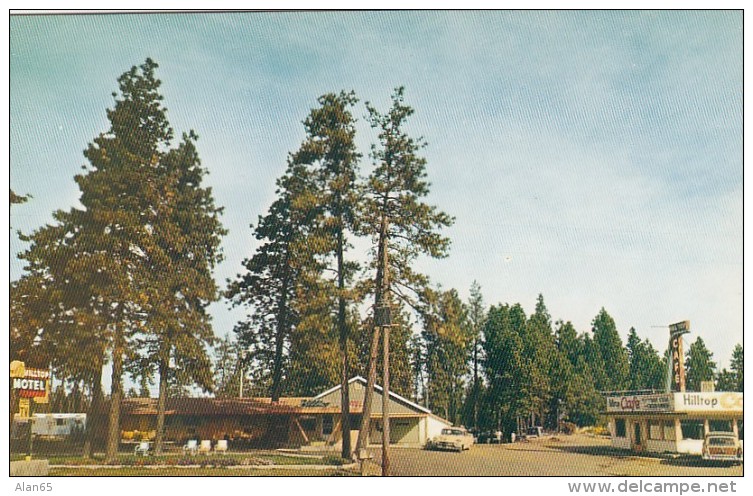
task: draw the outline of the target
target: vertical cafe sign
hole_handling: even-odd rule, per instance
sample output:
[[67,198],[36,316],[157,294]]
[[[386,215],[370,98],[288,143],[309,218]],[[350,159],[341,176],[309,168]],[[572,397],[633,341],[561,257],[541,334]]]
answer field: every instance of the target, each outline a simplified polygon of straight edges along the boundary
[[670,349],[672,361],[672,390],[681,392],[685,392],[685,372],[683,354],[682,335],[690,332],[690,323],[688,320],[669,325],[670,339]]

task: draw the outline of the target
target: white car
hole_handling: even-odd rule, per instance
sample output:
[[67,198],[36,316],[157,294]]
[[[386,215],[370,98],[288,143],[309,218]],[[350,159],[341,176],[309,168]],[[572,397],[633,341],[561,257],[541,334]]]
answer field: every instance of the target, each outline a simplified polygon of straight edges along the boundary
[[702,452],[702,459],[709,461],[724,461],[741,463],[743,460],[743,451],[742,446],[737,436],[732,432],[710,432],[705,435]]
[[429,447],[435,449],[454,450],[460,452],[467,450],[474,444],[474,436],[462,427],[443,428],[441,434],[433,439],[429,442]]

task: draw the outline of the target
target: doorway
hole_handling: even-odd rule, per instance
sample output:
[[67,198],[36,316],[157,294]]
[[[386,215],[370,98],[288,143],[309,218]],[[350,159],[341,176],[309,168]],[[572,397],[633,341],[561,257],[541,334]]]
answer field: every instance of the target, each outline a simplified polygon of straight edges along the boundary
[[642,445],[642,430],[640,422],[637,421],[632,424],[634,429],[632,443],[632,449],[635,451],[642,451],[643,446]]

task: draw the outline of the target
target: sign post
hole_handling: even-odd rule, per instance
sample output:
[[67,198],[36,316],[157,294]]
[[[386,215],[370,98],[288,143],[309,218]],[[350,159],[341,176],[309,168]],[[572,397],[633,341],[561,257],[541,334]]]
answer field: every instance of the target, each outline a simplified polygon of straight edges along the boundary
[[27,460],[31,460],[33,445],[33,411],[35,403],[45,403],[49,402],[50,371],[46,369],[42,369],[26,368],[24,362],[14,361],[10,363],[11,390],[19,399],[19,417],[27,417],[29,429],[28,450]]

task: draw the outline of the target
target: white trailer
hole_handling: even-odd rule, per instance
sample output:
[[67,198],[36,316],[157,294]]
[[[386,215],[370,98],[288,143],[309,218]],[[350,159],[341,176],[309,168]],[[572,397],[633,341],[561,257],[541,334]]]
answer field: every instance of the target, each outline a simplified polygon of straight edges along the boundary
[[33,414],[32,433],[37,436],[60,437],[69,437],[72,435],[83,433],[85,429],[86,421],[86,413],[51,413],[47,414]]

